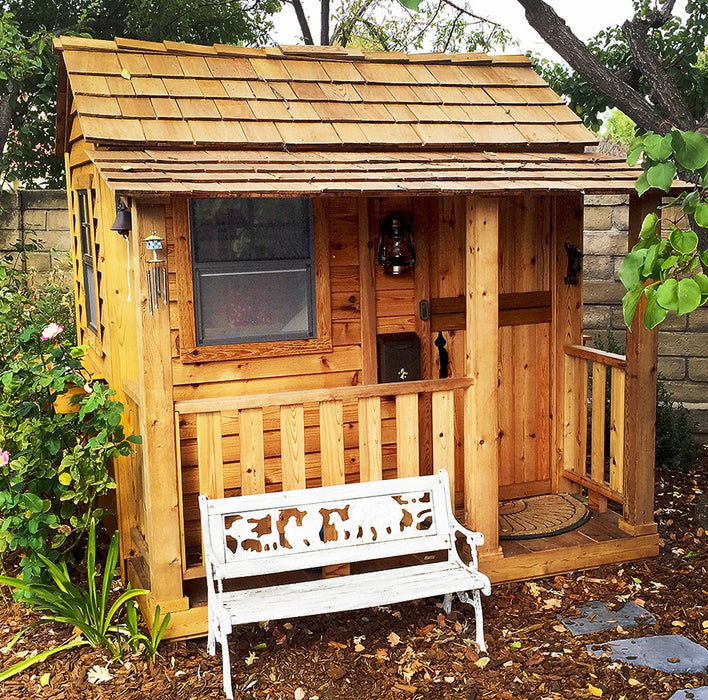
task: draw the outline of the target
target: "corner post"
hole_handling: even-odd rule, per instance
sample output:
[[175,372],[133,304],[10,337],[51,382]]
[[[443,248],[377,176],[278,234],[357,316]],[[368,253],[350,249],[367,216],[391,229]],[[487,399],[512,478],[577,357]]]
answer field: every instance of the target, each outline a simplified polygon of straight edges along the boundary
[[[137,313],[137,333],[139,365],[140,405],[139,431],[143,439],[142,450],[144,463],[145,533],[150,572],[149,595],[150,608],[159,603],[163,613],[185,610],[190,606],[182,588],[182,550],[179,506],[180,502],[175,433],[170,336],[169,306],[161,304],[149,314],[149,291],[146,280],[148,272],[147,252],[143,241],[153,230],[166,241],[166,203],[134,203],[133,212],[132,252],[138,302]],[[166,258],[166,247],[162,252]]]
[[467,196],[465,201],[466,243],[465,248],[466,290],[465,376],[473,379],[473,384],[465,390],[464,399],[465,440],[464,445],[464,476],[465,520],[468,526],[482,532],[486,541],[480,552],[487,555],[500,553],[498,531],[499,430],[498,421],[498,392],[499,334],[498,330],[499,238],[499,199]]
[[[619,522],[620,528],[634,536],[657,533],[657,528],[654,518],[655,436],[657,379],[658,332],[647,330],[642,323],[647,299],[642,295],[631,329],[627,331],[626,356],[624,474],[625,503],[623,510],[623,517]],[[661,202],[661,195],[650,192],[641,197],[634,193],[630,195],[628,246],[630,250],[638,239],[642,223],[646,215],[657,210]]]

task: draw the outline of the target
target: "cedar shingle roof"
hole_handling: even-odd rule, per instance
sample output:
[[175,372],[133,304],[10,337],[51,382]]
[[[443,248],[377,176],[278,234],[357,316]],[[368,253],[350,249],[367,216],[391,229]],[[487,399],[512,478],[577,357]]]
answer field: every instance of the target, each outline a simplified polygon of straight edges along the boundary
[[[283,46],[263,49],[146,42],[123,39],[108,41],[63,37],[55,41],[55,51],[61,54],[57,123],[58,151],[71,153],[72,163],[89,157],[112,189],[122,195],[177,194],[204,196],[268,196],[340,194],[418,194],[478,192],[570,190],[592,192],[633,191],[637,172],[620,160],[583,152],[596,139],[521,56],[372,53],[338,47]],[[86,150],[70,147],[83,138]]]
[[[155,43],[117,39],[113,42],[62,37],[54,46],[61,53],[82,135],[89,143],[135,147],[170,146],[289,149],[324,148],[328,149],[395,148],[420,149],[506,149],[532,146],[535,150],[579,150],[596,139],[535,72],[526,58],[518,56],[489,57],[483,54],[445,55],[410,55],[364,52],[336,47],[283,47],[258,50],[227,46],[199,47],[171,42]],[[61,133],[65,115],[59,114],[60,144],[67,145],[67,134]]]

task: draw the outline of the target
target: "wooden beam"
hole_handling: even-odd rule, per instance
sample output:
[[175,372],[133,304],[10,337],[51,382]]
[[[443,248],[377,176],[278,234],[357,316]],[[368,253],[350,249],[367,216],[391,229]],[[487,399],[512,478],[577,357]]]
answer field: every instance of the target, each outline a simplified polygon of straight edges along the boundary
[[376,316],[375,248],[371,240],[368,198],[359,198],[358,204],[359,246],[360,300],[362,363],[362,384],[373,384],[377,382],[376,331]]
[[151,316],[149,309],[147,282],[148,266],[145,261],[148,253],[141,241],[153,231],[166,239],[166,219],[164,205],[146,205],[133,206],[132,257],[132,269],[136,271],[134,292],[138,303],[137,342],[137,353],[139,361],[140,409],[140,421],[139,432],[142,438],[144,488],[145,536],[150,558],[150,599],[159,604],[164,613],[188,608],[188,599],[182,595],[182,544],[180,540],[179,487],[178,480],[172,384],[169,312],[160,303]]
[[[649,331],[644,327],[643,320],[646,298],[642,295],[631,329],[627,332],[626,353],[627,363],[625,393],[624,479],[625,504],[620,527],[630,534],[639,535],[657,532],[654,520],[654,495],[656,392],[658,342],[658,330]],[[642,223],[646,215],[657,210],[661,200],[658,195],[648,193],[640,198],[636,195],[630,195],[628,246],[630,250],[638,239]]]
[[465,209],[466,233],[465,259],[466,285],[465,374],[474,384],[465,390],[464,401],[465,445],[464,449],[465,519],[467,525],[483,533],[486,541],[482,550],[486,553],[500,553],[498,534],[498,488],[499,454],[498,399],[498,348],[499,199],[467,196]]

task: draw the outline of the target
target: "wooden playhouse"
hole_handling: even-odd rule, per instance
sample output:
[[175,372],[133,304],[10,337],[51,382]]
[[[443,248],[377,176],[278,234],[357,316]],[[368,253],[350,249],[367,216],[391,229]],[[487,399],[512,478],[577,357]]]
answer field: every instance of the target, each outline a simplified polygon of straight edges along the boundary
[[[459,517],[486,536],[480,567],[496,583],[654,555],[659,547],[653,516],[653,441],[656,335],[638,326],[628,336],[626,358],[582,346],[582,289],[583,195],[619,192],[630,196],[630,240],[656,199],[634,195],[635,174],[619,160],[584,152],[595,138],[520,56],[405,55],[326,47],[251,48],[61,38],[56,148],[66,157],[80,341],[88,346],[86,365],[112,386],[126,407],[126,422],[144,441],[136,454],[115,464],[123,569],[128,581],[151,590],[148,603],[172,614],[171,635],[204,634],[206,618],[197,496],[200,492],[215,497],[448,471]],[[562,491],[586,496],[594,514],[580,529],[540,540],[499,541],[498,500]]]

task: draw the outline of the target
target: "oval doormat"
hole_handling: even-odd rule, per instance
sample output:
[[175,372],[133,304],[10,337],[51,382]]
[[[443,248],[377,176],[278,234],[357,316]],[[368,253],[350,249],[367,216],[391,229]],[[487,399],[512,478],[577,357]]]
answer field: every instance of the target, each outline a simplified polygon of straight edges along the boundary
[[550,536],[570,531],[584,524],[590,518],[591,512],[582,502],[568,494],[548,494],[500,502],[499,507],[499,538],[509,540],[529,539]]

